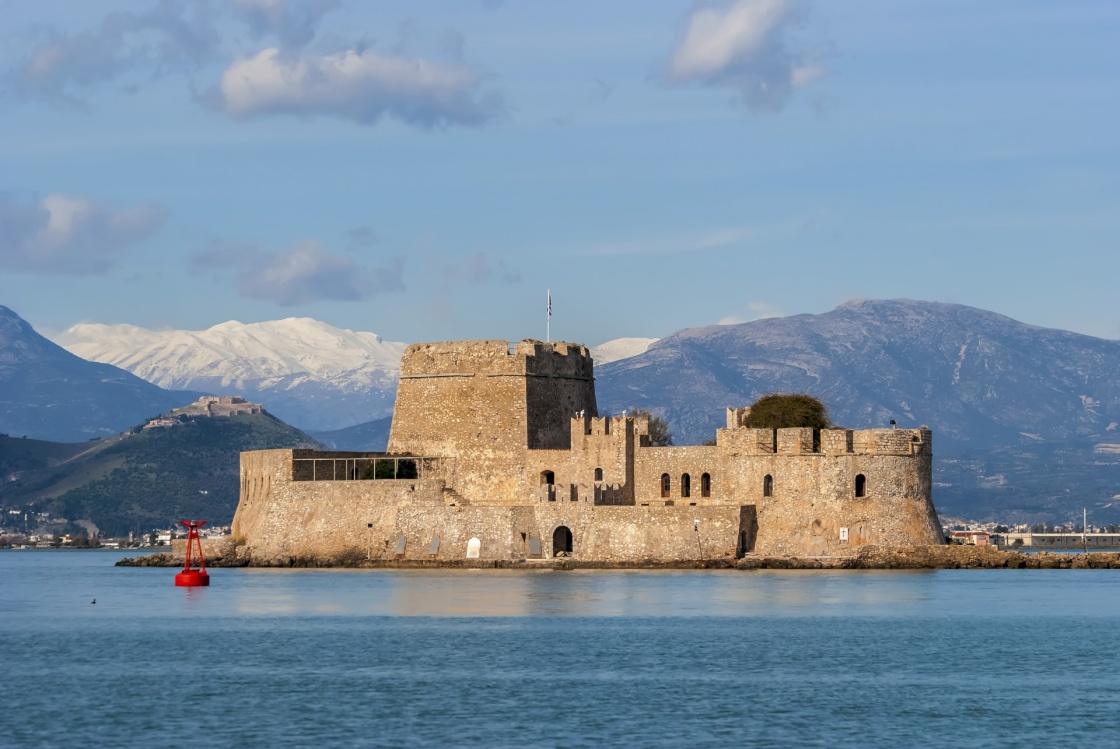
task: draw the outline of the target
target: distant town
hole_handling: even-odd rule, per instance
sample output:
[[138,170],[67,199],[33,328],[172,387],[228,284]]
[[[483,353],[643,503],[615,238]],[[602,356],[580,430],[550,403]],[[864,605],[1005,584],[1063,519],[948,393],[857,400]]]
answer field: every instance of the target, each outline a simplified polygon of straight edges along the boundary
[[[186,538],[187,532],[183,526],[176,524],[162,528],[153,528],[143,532],[131,532],[125,537],[105,537],[94,528],[81,532],[61,530],[72,526],[68,519],[51,516],[50,512],[32,512],[16,508],[0,508],[0,549],[61,548],[147,548],[169,546],[174,538]],[[230,525],[205,526],[200,533],[205,537],[219,537],[229,535]]]

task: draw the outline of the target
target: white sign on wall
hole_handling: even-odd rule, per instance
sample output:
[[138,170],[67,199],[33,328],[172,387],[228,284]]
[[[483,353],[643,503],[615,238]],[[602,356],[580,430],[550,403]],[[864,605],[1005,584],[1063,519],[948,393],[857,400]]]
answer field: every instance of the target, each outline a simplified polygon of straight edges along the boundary
[[848,541],[848,527],[841,527],[839,531],[839,535],[840,541],[844,542]]

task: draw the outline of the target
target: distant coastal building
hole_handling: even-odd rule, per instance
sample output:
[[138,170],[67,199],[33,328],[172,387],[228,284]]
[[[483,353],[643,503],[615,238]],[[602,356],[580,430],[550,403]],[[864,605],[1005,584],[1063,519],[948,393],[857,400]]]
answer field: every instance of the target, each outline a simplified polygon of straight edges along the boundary
[[231,532],[258,562],[297,557],[534,559],[565,556],[598,561],[685,560],[760,554],[777,555],[847,555],[860,545],[939,545],[944,541],[931,498],[932,435],[929,429],[755,429],[742,426],[749,409],[730,408],[713,446],[651,446],[647,417],[597,415],[592,359],[583,345],[525,340],[512,348],[504,341],[474,341],[412,345],[405,351],[387,453],[268,450],[241,453],[241,497]]
[[983,530],[966,530],[964,531],[951,531],[950,536],[951,540],[968,545],[984,546],[991,544],[991,534]]

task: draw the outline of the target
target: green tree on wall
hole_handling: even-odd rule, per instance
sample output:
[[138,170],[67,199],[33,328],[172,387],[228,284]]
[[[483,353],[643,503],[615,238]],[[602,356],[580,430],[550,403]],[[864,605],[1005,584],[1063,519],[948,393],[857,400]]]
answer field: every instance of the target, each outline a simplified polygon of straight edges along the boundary
[[819,399],[806,394],[793,394],[773,393],[762,396],[752,405],[742,425],[749,428],[765,428],[772,429],[798,427],[810,427],[816,430],[832,427],[826,407]]

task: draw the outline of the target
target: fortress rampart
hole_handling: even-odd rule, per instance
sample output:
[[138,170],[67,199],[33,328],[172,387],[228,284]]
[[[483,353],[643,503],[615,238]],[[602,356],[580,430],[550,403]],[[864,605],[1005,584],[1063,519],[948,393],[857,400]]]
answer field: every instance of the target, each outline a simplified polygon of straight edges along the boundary
[[932,433],[927,429],[753,429],[742,426],[745,409],[727,409],[727,424],[712,446],[651,447],[646,418],[596,415],[592,362],[585,346],[524,340],[512,349],[504,340],[411,345],[402,359],[401,380],[387,454],[277,450],[243,453],[241,498],[233,528],[257,559],[352,555],[374,558],[450,558],[513,559],[564,556],[610,561],[697,559],[748,554],[845,555],[860,547],[941,543],[941,531],[931,499]]

